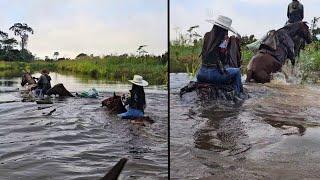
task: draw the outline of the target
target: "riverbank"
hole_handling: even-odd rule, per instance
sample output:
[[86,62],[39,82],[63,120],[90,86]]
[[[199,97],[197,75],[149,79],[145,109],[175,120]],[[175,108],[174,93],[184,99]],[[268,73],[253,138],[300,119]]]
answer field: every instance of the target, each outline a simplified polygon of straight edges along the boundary
[[130,57],[110,56],[103,58],[87,58],[72,60],[47,61],[19,62],[13,61],[9,62],[5,61],[0,61],[0,77],[9,77],[20,76],[25,70],[30,71],[33,73],[40,71],[45,68],[51,71],[62,73],[74,73],[74,74],[87,76],[96,79],[105,79],[109,81],[126,81],[132,78],[134,74],[139,74],[143,76],[151,85],[163,85],[168,83],[167,74],[167,62],[164,62],[161,58],[153,56],[145,57]]
[[[202,44],[199,43],[191,46],[189,45],[175,45],[171,43],[170,46],[170,72],[173,73],[185,72],[188,73],[195,74],[200,66],[201,60],[198,55],[201,53]],[[305,47],[305,50],[302,50],[298,63],[299,67],[302,72],[302,79],[306,80],[311,78],[311,81],[318,81],[320,78],[320,76],[317,76],[318,72],[320,72],[320,41],[316,41]],[[251,58],[253,57],[254,53],[245,47],[241,47],[242,52],[242,66],[241,70],[244,75],[246,72],[246,68]]]

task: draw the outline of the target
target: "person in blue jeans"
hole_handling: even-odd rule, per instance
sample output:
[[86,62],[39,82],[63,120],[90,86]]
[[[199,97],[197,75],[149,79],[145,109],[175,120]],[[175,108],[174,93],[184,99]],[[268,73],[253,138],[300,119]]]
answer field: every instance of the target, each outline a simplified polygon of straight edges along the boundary
[[134,75],[134,76],[133,80],[130,80],[128,81],[132,83],[132,88],[130,91],[130,95],[129,97],[125,99],[124,106],[129,105],[127,112],[119,114],[117,115],[123,119],[133,119],[141,117],[145,116],[144,115],[144,110],[146,107],[146,101],[145,96],[144,87],[148,85],[148,82],[144,80],[143,81],[143,77],[139,75]]
[[239,36],[239,34],[231,27],[232,21],[230,18],[221,15],[214,21],[208,21],[213,23],[213,27],[211,31],[206,33],[204,37],[204,41],[201,54],[202,60],[201,67],[197,74],[197,81],[200,82],[216,84],[222,85],[227,84],[233,84],[238,96],[243,91],[241,79],[241,75],[240,68],[225,68],[226,56],[226,50],[228,43],[228,31],[231,31],[235,33]]

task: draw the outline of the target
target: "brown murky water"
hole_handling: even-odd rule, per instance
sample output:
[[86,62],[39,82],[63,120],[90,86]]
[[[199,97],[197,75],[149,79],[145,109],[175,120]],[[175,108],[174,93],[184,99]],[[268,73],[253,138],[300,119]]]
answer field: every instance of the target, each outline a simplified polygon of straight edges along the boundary
[[[20,78],[0,78],[0,179],[58,179],[99,179],[121,158],[125,157],[129,159],[119,179],[164,179],[168,177],[167,126],[168,121],[167,98],[167,91],[162,87],[150,87],[146,89],[147,106],[146,114],[155,120],[155,124],[149,124],[144,127],[136,125],[109,114],[101,106],[101,101],[106,98],[112,96],[112,92],[128,92],[130,84],[111,84],[92,80],[88,82],[75,77],[51,73],[53,80],[52,85],[61,82],[72,92],[79,92],[95,87],[100,93],[99,99],[69,98],[61,99],[57,98],[53,99],[54,104],[44,105],[38,105],[34,102],[21,102],[20,93],[15,89],[20,88]],[[45,115],[53,109],[57,110],[50,116]]]
[[253,84],[245,85],[252,97],[241,104],[234,104],[218,102],[200,102],[193,93],[186,94],[181,100],[177,93],[190,80],[186,74],[170,74],[170,86],[171,90],[170,101],[171,106],[170,123],[171,178],[176,179],[296,179],[309,178],[320,179],[320,172],[320,86],[306,86],[287,84],[280,81],[263,85],[259,84]]

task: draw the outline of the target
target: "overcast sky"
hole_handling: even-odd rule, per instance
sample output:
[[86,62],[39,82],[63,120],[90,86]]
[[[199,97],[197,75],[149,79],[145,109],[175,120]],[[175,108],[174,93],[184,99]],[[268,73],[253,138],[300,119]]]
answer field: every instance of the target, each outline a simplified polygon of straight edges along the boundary
[[[291,0],[200,0],[170,0],[170,39],[176,39],[176,28],[178,27],[183,34],[190,26],[197,25],[201,26],[198,31],[202,36],[206,32],[211,30],[212,24],[208,23],[204,20],[213,18],[220,14],[232,18],[233,21],[232,26],[242,35],[249,35],[253,34],[257,37],[260,37],[268,31],[268,30],[281,28],[287,20],[287,7]],[[304,7],[305,16],[304,20],[310,23],[313,17],[320,17],[320,0],[301,0]]]
[[[145,48],[149,53],[156,54],[161,54],[167,51],[167,5],[166,0],[0,0],[0,30],[7,32],[12,25],[17,22],[26,23],[34,29],[34,34],[29,36],[28,49],[33,53],[42,58],[47,55],[51,57],[56,50],[62,56],[73,58],[78,54],[82,52],[87,54],[102,55],[113,53],[135,53],[139,45],[145,44],[149,46]],[[9,36],[14,37],[10,31]],[[18,37],[15,38],[20,41]]]

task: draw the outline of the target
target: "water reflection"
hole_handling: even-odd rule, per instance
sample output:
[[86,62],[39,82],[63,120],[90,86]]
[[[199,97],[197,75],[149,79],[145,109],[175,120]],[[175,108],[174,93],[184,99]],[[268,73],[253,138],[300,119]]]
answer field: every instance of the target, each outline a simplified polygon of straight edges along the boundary
[[306,86],[284,83],[280,80],[269,84],[248,84],[244,86],[252,97],[239,106],[224,104],[220,102],[214,103],[200,102],[194,93],[186,94],[181,100],[178,94],[179,89],[189,82],[190,78],[185,74],[171,74],[170,79],[170,98],[171,112],[170,116],[171,136],[171,176],[176,179],[196,179],[200,178],[215,179],[282,179],[287,177],[306,178],[319,178],[318,173],[320,169],[316,164],[320,163],[320,158],[313,155],[320,147],[320,139],[316,132],[320,131],[320,91],[318,86]]

